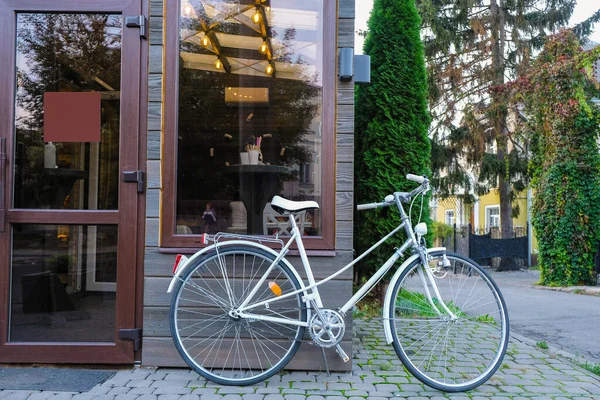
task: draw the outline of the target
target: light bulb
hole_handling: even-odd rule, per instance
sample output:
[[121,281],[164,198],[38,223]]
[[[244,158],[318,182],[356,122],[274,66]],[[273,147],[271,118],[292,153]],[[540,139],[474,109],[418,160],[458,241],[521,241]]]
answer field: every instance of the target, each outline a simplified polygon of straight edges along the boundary
[[270,63],[269,63],[266,68],[265,71],[268,75],[271,75],[273,73],[274,69],[272,64]]
[[256,24],[259,24],[261,20],[261,15],[258,9],[257,8],[252,17],[252,21]]
[[206,33],[202,39],[202,45],[206,47],[208,47],[210,43],[210,40]]
[[266,53],[268,49],[268,45],[266,41],[265,42],[264,40],[259,49],[260,53],[265,54],[267,54]]
[[185,16],[186,15],[190,15],[192,11],[192,7],[189,4],[184,7]]
[[217,59],[214,64],[215,68],[217,69],[221,69],[222,65],[222,63],[220,59]]

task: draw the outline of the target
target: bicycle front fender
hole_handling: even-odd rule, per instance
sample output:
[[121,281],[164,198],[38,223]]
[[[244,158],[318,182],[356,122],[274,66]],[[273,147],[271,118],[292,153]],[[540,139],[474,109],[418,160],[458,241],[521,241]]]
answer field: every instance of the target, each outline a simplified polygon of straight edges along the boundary
[[[242,240],[232,240],[224,242],[213,244],[204,248],[193,255],[186,261],[184,265],[179,266],[172,279],[168,288],[167,293],[171,293],[180,277],[190,266],[195,265],[194,261],[215,250],[218,248],[224,248],[238,245],[242,245],[252,247],[266,251],[275,257],[277,257],[279,253],[272,249],[262,244],[254,242]],[[304,283],[295,268],[284,258],[280,261],[286,264],[286,266],[290,269],[297,279],[302,288],[305,287]]]
[[[390,325],[392,322],[393,314],[392,316],[390,312],[392,299],[392,293],[398,279],[403,270],[411,264],[411,263],[419,258],[419,254],[415,254],[410,257],[399,267],[390,281],[388,288],[385,295],[385,299],[383,309],[384,332],[388,344],[392,343],[393,339],[392,337]],[[439,251],[446,251],[446,247],[439,247],[427,249],[427,253]]]

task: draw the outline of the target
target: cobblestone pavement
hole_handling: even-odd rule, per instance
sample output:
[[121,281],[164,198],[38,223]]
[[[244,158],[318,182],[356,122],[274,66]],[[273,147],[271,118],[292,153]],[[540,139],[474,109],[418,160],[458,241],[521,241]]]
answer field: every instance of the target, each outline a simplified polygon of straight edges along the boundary
[[111,400],[115,399],[130,400],[342,400],[348,399],[355,400],[409,399],[414,400],[470,399],[474,400],[529,399],[550,399],[559,400],[600,399],[600,377],[532,346],[526,341],[512,338],[501,369],[485,384],[467,393],[449,394],[430,389],[411,376],[401,365],[391,345],[386,345],[380,320],[354,322],[354,342],[353,371],[349,373],[333,373],[328,377],[326,373],[310,372],[283,372],[256,386],[238,387],[221,386],[206,381],[188,369],[140,368],[119,371],[112,378],[84,393],[24,391],[0,391],[0,400],[48,400]]

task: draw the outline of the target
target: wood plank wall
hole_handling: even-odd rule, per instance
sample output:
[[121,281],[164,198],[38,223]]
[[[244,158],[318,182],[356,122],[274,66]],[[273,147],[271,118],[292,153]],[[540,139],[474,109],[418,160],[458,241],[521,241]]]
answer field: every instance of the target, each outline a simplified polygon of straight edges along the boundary
[[[162,113],[164,105],[162,101],[164,24],[164,0],[149,0],[149,50],[148,107],[147,163],[148,183],[146,198],[146,218],[144,276],[144,302],[142,364],[146,366],[185,366],[175,349],[169,331],[169,314],[170,296],[166,292],[171,279],[171,271],[175,255],[159,252],[160,201],[162,176],[161,171],[161,138],[164,133],[162,129]],[[336,245],[335,256],[310,257],[316,279],[323,278],[338,270],[352,260],[353,181],[354,133],[354,83],[337,81],[336,184]],[[350,298],[352,289],[352,270],[322,286],[321,293],[326,307],[337,308]],[[338,0],[338,47],[354,47],[354,24],[355,0]],[[323,370],[324,366],[319,348],[304,344],[287,369]],[[343,363],[333,349],[329,349],[326,356],[331,370],[351,370],[350,362]],[[342,346],[350,356],[352,350],[351,315],[347,319],[348,327]],[[297,267],[301,275],[305,275],[298,257],[290,257],[290,261]]]

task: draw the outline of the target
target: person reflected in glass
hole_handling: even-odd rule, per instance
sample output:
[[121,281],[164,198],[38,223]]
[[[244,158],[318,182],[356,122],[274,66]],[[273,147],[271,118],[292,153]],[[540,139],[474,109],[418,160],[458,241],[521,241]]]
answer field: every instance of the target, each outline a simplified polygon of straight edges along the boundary
[[207,205],[202,217],[204,224],[204,228],[203,233],[216,233],[217,216],[215,211],[210,201]]

